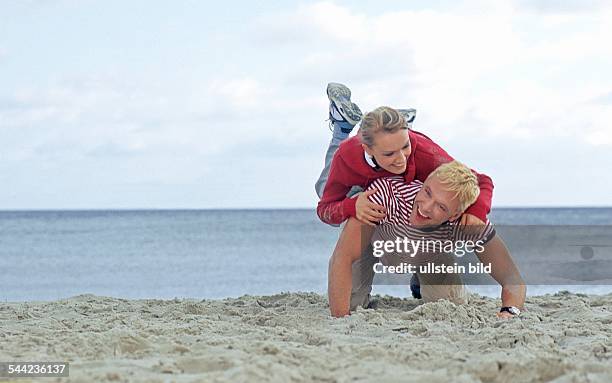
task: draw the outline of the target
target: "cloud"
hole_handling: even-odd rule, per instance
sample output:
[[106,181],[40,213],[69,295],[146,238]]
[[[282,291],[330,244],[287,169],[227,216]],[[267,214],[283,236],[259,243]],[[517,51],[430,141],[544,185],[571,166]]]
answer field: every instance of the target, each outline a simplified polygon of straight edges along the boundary
[[[62,80],[47,87],[19,89],[1,108],[0,117],[5,125],[12,128],[46,126],[42,136],[68,137],[87,153],[106,143],[142,151],[148,148],[185,147],[196,152],[217,152],[267,138],[289,145],[312,134],[313,126],[320,126],[326,114],[324,88],[327,81],[346,82],[353,90],[355,99],[365,112],[382,104],[400,107],[416,107],[419,111],[416,128],[450,136],[478,133],[499,137],[546,137],[561,128],[578,139],[595,142],[585,137],[606,135],[605,108],[587,104],[590,100],[609,91],[612,79],[604,74],[596,80],[589,76],[599,62],[602,68],[610,55],[604,37],[612,35],[612,13],[588,12],[556,18],[526,14],[521,6],[501,3],[465,2],[451,10],[428,9],[369,12],[328,2],[301,5],[292,10],[265,14],[255,18],[243,37],[234,39],[246,47],[255,42],[265,42],[258,58],[244,57],[243,72],[212,74],[192,85],[169,87],[167,83],[150,84],[120,75],[89,75]],[[569,118],[560,119],[570,108],[573,112]]]
[[126,81],[114,76],[89,76],[58,81],[47,86],[25,87],[15,90],[10,97],[6,96],[0,111],[0,118],[6,135],[24,143],[17,148],[37,148],[39,154],[50,148],[55,148],[61,143],[77,152],[88,153],[106,143],[116,143],[126,150],[134,149],[140,151],[150,148],[170,148],[189,147],[196,151],[214,150],[213,146],[198,125],[199,119],[199,110],[190,109],[189,105],[195,105],[195,101],[184,103],[182,97],[168,95],[167,89],[160,89],[150,84]]
[[581,13],[597,11],[609,6],[609,2],[602,0],[541,0],[537,1],[523,0],[515,0],[514,3],[519,9],[544,14],[560,14]]
[[[598,70],[597,63],[609,62],[611,56],[606,42],[612,35],[612,12],[602,12],[599,7],[581,7],[585,11],[578,14],[533,16],[522,8],[508,3],[464,2],[462,7],[451,10],[399,10],[368,13],[330,3],[324,2],[301,6],[293,11],[264,16],[253,24],[253,39],[262,39],[280,52],[294,52],[282,36],[291,35],[303,48],[303,52],[292,56],[292,65],[279,73],[289,82],[301,84],[330,81],[346,82],[354,91],[355,98],[365,111],[382,104],[417,107],[420,111],[415,127],[427,131],[431,129],[441,135],[463,135],[476,132],[497,137],[523,137],[542,138],[563,132],[585,142],[594,142],[588,136],[606,134],[607,125],[603,125],[605,111],[585,106],[586,101],[612,86],[612,76],[603,73],[600,79],[589,77],[589,70]],[[559,119],[569,110],[574,111],[569,118]],[[578,3],[567,2],[566,7],[579,7]]]
[[251,31],[255,34],[249,37],[263,43],[274,45],[298,45],[302,47],[325,40],[342,41],[352,44],[356,41],[366,38],[367,31],[363,29],[367,19],[366,14],[356,13],[347,8],[328,2],[318,2],[307,5],[300,5],[294,10],[270,13],[259,16],[253,22]]
[[234,78],[215,79],[208,85],[208,91],[212,99],[214,99],[216,105],[226,105],[231,110],[239,112],[251,112],[261,106],[263,101],[271,94],[270,89],[266,87],[256,79],[248,77]]

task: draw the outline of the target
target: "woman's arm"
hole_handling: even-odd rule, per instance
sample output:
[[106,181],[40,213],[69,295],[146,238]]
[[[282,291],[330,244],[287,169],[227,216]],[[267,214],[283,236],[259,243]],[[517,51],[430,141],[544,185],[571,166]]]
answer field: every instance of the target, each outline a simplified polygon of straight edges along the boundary
[[[440,165],[455,160],[448,153],[429,138],[421,133],[412,131],[418,138],[418,142],[415,148],[415,165],[416,169],[415,178],[424,182],[431,172]],[[485,174],[479,173],[472,169],[478,179],[480,190],[479,196],[475,203],[468,207],[464,214],[470,214],[475,216],[485,223],[489,212],[490,212],[494,185],[492,179]]]
[[329,176],[320,201],[317,207],[317,213],[319,217],[323,222],[334,225],[340,224],[351,217],[355,217],[362,223],[372,226],[385,217],[384,207],[369,200],[368,197],[376,191],[362,192],[351,198],[346,197],[352,186],[366,187],[367,177],[361,176],[345,162],[337,152],[333,159]]
[[351,188],[346,177],[346,173],[350,171],[340,156],[336,154],[333,159],[328,179],[324,189],[323,194],[317,206],[317,214],[322,221],[329,224],[336,225],[342,223],[350,217],[355,215],[355,207],[356,199],[345,197]]

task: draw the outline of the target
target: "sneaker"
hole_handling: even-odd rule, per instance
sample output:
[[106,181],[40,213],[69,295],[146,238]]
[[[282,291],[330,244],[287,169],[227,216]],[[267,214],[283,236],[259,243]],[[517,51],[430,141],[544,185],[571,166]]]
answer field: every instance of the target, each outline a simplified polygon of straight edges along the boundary
[[420,283],[417,275],[413,274],[410,281],[410,287],[412,294],[413,298],[418,299],[422,299],[422,297],[420,291]]
[[372,301],[371,299],[366,307],[366,309],[372,309],[376,310],[378,308],[379,304],[379,300],[377,299],[373,299]]
[[336,83],[329,83],[327,87],[327,94],[330,101],[330,119],[332,123],[339,122],[345,122],[348,124],[344,124],[343,131],[350,126],[350,130],[362,119],[362,113],[359,107],[350,100],[351,92],[349,88],[342,84]]
[[412,124],[416,116],[416,109],[412,108],[407,108],[409,109],[397,109],[398,112],[405,118],[407,127],[412,130]]

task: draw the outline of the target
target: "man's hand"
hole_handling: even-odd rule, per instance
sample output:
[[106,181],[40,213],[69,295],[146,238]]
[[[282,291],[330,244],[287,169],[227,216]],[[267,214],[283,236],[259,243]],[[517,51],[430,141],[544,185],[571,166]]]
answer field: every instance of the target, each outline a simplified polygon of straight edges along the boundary
[[[508,250],[498,234],[496,235],[484,245],[484,251],[475,253],[479,259],[484,264],[490,264],[491,268],[491,275],[502,287],[501,295],[502,307],[514,306],[523,311],[526,295],[526,286]],[[500,312],[497,317],[506,317],[507,312]]]
[[373,226],[385,218],[386,207],[372,202],[367,198],[377,192],[376,188],[358,194],[356,202],[356,217],[360,222],[368,225]]

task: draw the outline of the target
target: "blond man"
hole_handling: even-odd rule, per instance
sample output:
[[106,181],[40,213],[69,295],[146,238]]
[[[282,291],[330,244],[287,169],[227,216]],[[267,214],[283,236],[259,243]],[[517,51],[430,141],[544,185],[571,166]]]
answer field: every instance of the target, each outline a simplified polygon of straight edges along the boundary
[[[375,228],[361,224],[355,219],[350,219],[346,225],[330,260],[328,292],[332,316],[344,316],[359,305],[367,308],[374,275],[381,272],[396,271],[397,266],[412,264],[414,273],[418,277],[420,293],[425,301],[447,299],[459,304],[467,304],[467,292],[457,273],[422,273],[420,266],[429,263],[434,263],[441,267],[453,265],[453,258],[445,252],[415,247],[413,252],[405,251],[408,243],[456,243],[469,241],[478,247],[473,249],[483,264],[491,266],[491,275],[502,287],[502,307],[497,316],[508,317],[519,315],[524,303],[525,295],[524,283],[505,246],[489,222],[476,230],[458,224],[458,220],[466,209],[479,197],[478,180],[471,170],[457,160],[441,165],[432,172],[424,182],[416,181],[406,183],[400,176],[377,179],[368,187],[373,192],[369,200],[386,208],[386,215]],[[382,254],[372,253],[379,244],[394,244],[398,247],[387,246]],[[360,238],[360,242],[351,239]]]

